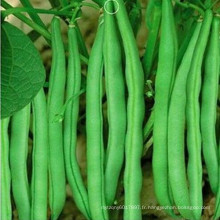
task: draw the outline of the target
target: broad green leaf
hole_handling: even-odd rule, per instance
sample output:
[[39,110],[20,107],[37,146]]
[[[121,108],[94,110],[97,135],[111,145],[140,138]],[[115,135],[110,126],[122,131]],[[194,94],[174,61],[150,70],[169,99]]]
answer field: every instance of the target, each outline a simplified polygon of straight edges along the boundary
[[12,115],[21,109],[29,103],[30,103],[35,96],[43,85],[45,80],[45,70],[41,59],[39,53],[29,38],[20,30],[11,24],[7,22],[3,22],[1,26],[2,47],[1,60],[1,119]]

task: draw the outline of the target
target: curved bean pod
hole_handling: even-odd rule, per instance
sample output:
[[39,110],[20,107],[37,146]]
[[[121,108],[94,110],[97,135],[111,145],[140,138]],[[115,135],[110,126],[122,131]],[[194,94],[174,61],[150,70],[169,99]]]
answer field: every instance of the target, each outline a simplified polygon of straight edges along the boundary
[[[128,91],[127,114],[127,126],[125,148],[125,171],[124,178],[125,200],[125,205],[129,207],[134,206],[140,205],[140,195],[142,184],[142,180],[141,159],[143,147],[143,130],[144,108],[144,76],[135,39],[133,33],[126,10],[123,0],[117,0],[119,4],[119,9],[116,15],[117,22],[122,39],[124,47],[126,59],[126,80]],[[129,220],[136,220],[141,219],[141,209],[135,209],[129,208],[124,210],[124,219]]]
[[12,191],[15,202],[16,208],[18,212],[19,220],[25,220],[30,219],[31,206],[30,193],[30,189],[28,180],[27,167],[28,143],[29,126],[30,120],[30,104],[29,104],[18,112],[13,115],[11,119],[11,127],[10,150],[9,154],[10,160],[11,176],[12,184]]
[[50,76],[49,83],[48,106],[48,118],[49,152],[49,202],[52,214],[52,220],[57,219],[61,212],[63,208],[65,201],[66,194],[65,187],[65,176],[63,144],[63,133],[62,129],[63,127],[61,122],[55,122],[54,120],[57,113],[59,112],[63,105],[64,99],[64,94],[66,73],[65,66],[65,55],[63,43],[61,35],[60,24],[60,18],[54,17],[51,24],[52,32],[51,34],[52,38],[52,63]]
[[[176,40],[177,42],[176,34],[174,31],[175,27],[172,4],[170,0],[162,0],[162,12],[161,29],[161,33],[159,51],[159,59],[155,85],[155,94],[154,115],[154,119],[153,138],[154,142],[153,151],[153,166],[154,186],[156,197],[160,205],[165,206],[172,206],[172,196],[169,188],[168,169],[168,112],[169,108],[170,96],[172,88],[172,84],[174,83],[174,73],[176,69],[177,45]],[[174,215],[173,210],[166,210],[170,215]]]
[[[185,132],[185,118],[186,96],[186,85],[187,77],[190,67],[191,62],[196,44],[200,32],[201,24],[202,23],[198,23],[186,50],[176,76],[174,87],[172,92],[169,110],[168,123],[168,160],[169,176],[169,180],[175,204],[180,207],[185,206],[190,206],[190,201],[188,188],[186,175],[185,162],[184,146]],[[189,209],[179,209],[179,211],[185,219],[193,219],[192,211]]]
[[[105,80],[107,99],[107,107],[109,130],[108,139],[108,143],[106,155],[105,180],[105,189],[106,205],[112,205],[114,201],[120,173],[123,164],[124,158],[125,137],[126,129],[126,114],[125,91],[125,85],[122,67],[122,60],[121,47],[119,38],[118,33],[117,26],[114,15],[109,14],[105,11],[104,17],[105,21],[104,26],[104,54]],[[112,6],[110,1],[107,6],[108,6],[108,11],[112,11]]]
[[201,124],[202,146],[203,154],[205,161],[209,178],[210,185],[212,190],[215,195],[218,189],[218,157],[217,148],[216,131],[215,126],[216,128],[216,109],[218,94],[219,71],[220,67],[219,40],[219,18],[215,17],[212,23],[212,28],[205,60],[205,69],[202,90],[201,118]]
[[108,220],[108,215],[107,210],[102,208],[105,206],[105,198],[104,175],[104,158],[103,129],[102,106],[102,85],[103,63],[103,55],[102,57],[103,48],[104,28],[101,20],[98,29],[97,35],[91,51],[88,68],[87,82],[86,89],[86,123],[87,145],[87,168],[89,205],[91,213],[92,219],[103,220]]
[[[79,95],[69,104],[68,104],[65,112],[64,123],[64,153],[65,163],[67,178],[71,188],[75,202],[77,206],[87,219],[90,219],[90,212],[89,208],[88,195],[86,189],[84,185],[79,166],[77,160],[76,154],[77,138],[77,124],[79,113]],[[70,24],[68,30],[69,55],[68,62],[67,84],[66,93],[66,100],[67,100],[74,95],[80,93],[81,81],[81,66],[80,61],[79,50],[77,42],[77,29],[74,25]]]
[[1,181],[0,186],[1,186],[0,193],[1,191],[1,196],[0,205],[1,203],[0,210],[0,219],[5,220],[11,220],[12,218],[11,196],[11,177],[9,163],[9,143],[8,130],[9,118],[6,118],[1,120],[1,146],[0,150],[1,160],[0,159],[1,165],[0,164],[1,169],[0,176]]
[[[201,144],[200,121],[200,114],[199,97],[201,85],[201,70],[203,58],[209,35],[213,15],[211,10],[206,10],[205,13],[200,33],[193,56],[191,65],[187,80],[186,95],[187,93],[186,111],[187,133],[187,144],[189,157],[188,162],[188,166],[187,173],[188,171],[189,189],[191,206],[197,206],[202,207],[202,172],[201,149]],[[202,209],[198,208],[193,210],[194,219],[200,219]]]
[[48,128],[46,98],[42,87],[42,89],[39,92],[34,99],[32,103],[33,113],[33,153],[32,160],[33,166],[32,170],[31,193],[31,220],[47,220],[47,207],[48,185],[48,168],[47,164],[48,152]]

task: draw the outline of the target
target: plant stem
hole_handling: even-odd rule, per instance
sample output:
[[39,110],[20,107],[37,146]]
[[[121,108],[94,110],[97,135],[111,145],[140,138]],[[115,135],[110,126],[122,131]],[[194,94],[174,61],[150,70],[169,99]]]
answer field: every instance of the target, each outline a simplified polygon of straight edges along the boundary
[[15,8],[10,8],[4,11],[2,11],[3,16],[7,16],[11,14],[15,14],[23,12],[27,12],[31,14],[35,13],[48,14],[52,14],[60,16],[72,16],[72,12],[63,11],[47,10],[43,9],[39,9],[35,8],[35,9],[23,7],[19,7]]
[[197,11],[203,16],[204,16],[204,10],[199,7],[198,6],[191,3],[187,2],[184,3],[179,1],[180,0],[175,0],[176,3],[183,7],[188,8],[192,8]]
[[[50,42],[51,40],[51,36],[49,32],[45,29],[43,28],[39,25],[35,23],[31,20],[25,16],[20,13],[13,15],[16,17],[32,28],[42,35],[44,38]],[[6,9],[13,8],[12,6],[3,0],[1,2],[1,6]]]
[[[43,23],[41,19],[37,14],[29,12],[30,13],[28,13],[32,20],[37,24],[44,28],[46,28],[45,24]],[[20,0],[20,1],[24,7],[30,8],[33,9],[33,7],[30,2],[29,0]]]

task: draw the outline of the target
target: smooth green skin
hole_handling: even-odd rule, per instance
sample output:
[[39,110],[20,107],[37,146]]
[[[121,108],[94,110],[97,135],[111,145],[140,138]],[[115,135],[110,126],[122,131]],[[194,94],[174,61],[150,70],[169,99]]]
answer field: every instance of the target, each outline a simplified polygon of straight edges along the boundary
[[205,67],[203,83],[202,90],[201,115],[201,125],[202,145],[202,149],[205,162],[209,178],[209,182],[213,193],[216,194],[218,190],[218,155],[217,150],[216,127],[216,108],[218,96],[219,68],[220,70],[219,37],[219,18],[215,17],[213,20],[211,33],[209,38],[209,42],[206,54],[205,61]]
[[194,21],[191,26],[190,29],[186,35],[178,51],[177,58],[177,67],[179,67],[182,61],[182,59],[188,47],[188,45],[196,27],[197,23],[198,22]]
[[[160,205],[165,206],[172,206],[172,197],[171,193],[169,189],[168,168],[168,114],[170,98],[171,89],[174,82],[174,74],[176,66],[177,49],[176,34],[174,31],[175,27],[172,4],[170,0],[162,0],[162,10],[161,33],[159,51],[159,59],[155,85],[155,94],[154,115],[154,119],[153,138],[154,142],[153,153],[153,159],[152,163],[153,167],[154,182],[154,186],[156,197]],[[173,210],[166,210],[170,215],[174,216]]]
[[1,146],[0,150],[1,160],[1,166],[0,164],[1,169],[0,176],[1,182],[0,187],[1,185],[1,198],[0,202],[1,206],[0,211],[1,209],[0,219],[5,220],[11,220],[12,218],[11,196],[11,177],[9,163],[9,143],[8,130],[9,118],[6,118],[1,120]]
[[47,220],[47,207],[48,185],[48,128],[47,111],[46,98],[43,89],[41,89],[34,99],[32,103],[33,117],[33,141],[32,164],[32,169],[31,192],[31,220]]
[[149,0],[147,4],[147,6],[145,14],[145,22],[148,29],[151,29],[152,27],[152,19],[151,21],[152,17],[152,13],[154,13],[155,2],[158,0]]
[[30,104],[29,104],[21,110],[15,113],[11,119],[11,128],[10,149],[9,154],[11,174],[12,186],[12,191],[16,207],[18,214],[19,220],[25,220],[30,219],[31,208],[30,189],[28,181],[27,168],[28,144],[28,140],[30,116]]
[[[146,47],[145,53],[142,61],[143,69],[144,69],[145,79],[151,78],[150,77],[152,73],[151,72],[154,60],[156,49],[156,44],[157,46],[159,32],[161,21],[161,13],[162,9],[161,6],[161,2],[158,3],[154,3],[154,7],[153,14],[152,23],[149,29],[148,37]],[[147,12],[146,15],[147,17]]]
[[[106,155],[105,166],[105,196],[107,205],[112,205],[114,201],[118,184],[119,177],[124,160],[125,137],[126,129],[126,113],[125,90],[125,82],[123,74],[122,63],[122,58],[121,47],[118,32],[114,15],[111,15],[105,12],[104,17],[105,20],[104,25],[104,39],[103,52],[104,60],[105,76],[105,80],[107,100],[107,111],[109,131],[108,138],[108,143]],[[108,3],[108,10],[111,11],[113,6]]]
[[[202,172],[201,149],[201,144],[200,121],[200,113],[199,98],[201,86],[201,69],[205,50],[209,36],[212,20],[213,15],[211,10],[206,10],[205,13],[200,33],[194,52],[190,69],[187,79],[187,87],[186,91],[187,93],[186,112],[187,134],[188,160],[188,170],[187,168],[188,175],[189,187],[190,201],[192,206],[197,206],[202,207],[203,202],[202,199]],[[201,215],[202,209],[193,209],[194,219],[201,219]]]
[[124,178],[125,200],[125,205],[129,208],[124,210],[124,220],[138,220],[142,218],[141,213],[141,209],[132,208],[132,206],[140,206],[140,196],[142,185],[142,179],[141,158],[143,147],[143,131],[144,109],[144,76],[135,39],[133,33],[125,7],[123,0],[117,0],[120,8],[116,15],[117,22],[122,39],[126,58],[126,81],[128,90],[127,113],[127,127],[125,147],[125,171]]
[[[185,163],[184,143],[185,135],[185,118],[186,96],[186,85],[187,77],[190,67],[193,54],[200,31],[201,23],[198,23],[190,41],[187,49],[184,55],[180,66],[177,72],[174,87],[172,92],[169,110],[168,121],[168,158],[169,180],[173,196],[174,201],[177,206],[190,206],[190,202],[189,193],[186,174]],[[182,216],[186,219],[193,219],[192,210],[188,209],[180,209],[179,211]]]
[[51,34],[52,38],[52,63],[49,82],[48,107],[48,122],[49,144],[49,200],[52,216],[50,217],[54,220],[58,218],[62,210],[65,203],[66,196],[65,185],[66,185],[65,176],[63,140],[63,130],[62,122],[54,122],[55,117],[60,111],[64,103],[65,81],[66,77],[65,62],[65,55],[62,37],[61,38],[60,21],[58,17],[54,17],[51,24],[52,32]]
[[[64,123],[64,152],[65,164],[67,179],[70,185],[73,195],[76,204],[79,209],[87,219],[91,219],[90,214],[88,198],[88,194],[84,185],[77,159],[76,155],[77,137],[77,123],[79,115],[79,96],[78,96],[69,104],[68,104],[65,112]],[[66,100],[80,92],[81,84],[81,68],[79,52],[78,44],[77,39],[77,28],[73,25],[69,25],[68,32],[69,53],[68,62],[67,84],[66,87]]]
[[103,220],[108,220],[108,214],[107,210],[103,209],[103,206],[106,206],[105,197],[104,174],[104,155],[103,132],[103,127],[102,104],[102,85],[103,63],[103,57],[102,53],[103,51],[104,29],[101,19],[95,41],[93,45],[89,60],[87,80],[86,91],[86,123],[87,145],[87,180],[89,201],[89,205],[92,219]]

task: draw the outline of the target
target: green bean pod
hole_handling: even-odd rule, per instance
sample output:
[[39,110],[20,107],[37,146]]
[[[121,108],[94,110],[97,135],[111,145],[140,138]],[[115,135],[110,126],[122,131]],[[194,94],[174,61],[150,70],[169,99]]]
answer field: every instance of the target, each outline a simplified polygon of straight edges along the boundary
[[[118,33],[117,26],[114,15],[105,12],[104,16],[105,20],[104,25],[104,49],[103,53],[104,57],[105,77],[105,81],[107,98],[107,112],[109,128],[108,141],[106,156],[105,179],[105,189],[106,205],[112,205],[114,201],[117,188],[118,184],[119,175],[123,164],[124,158],[125,137],[126,129],[126,114],[125,91],[125,85],[122,66],[122,55],[120,42]],[[108,4],[108,11],[112,11],[112,6],[110,1]]]
[[152,27],[152,22],[153,24],[152,17],[153,17],[152,14],[154,13],[155,7],[154,9],[156,0],[149,0],[147,6],[145,13],[145,22],[148,29],[151,29]]
[[[161,32],[160,42],[159,49],[159,59],[155,85],[155,94],[154,115],[154,119],[153,138],[154,142],[153,151],[153,166],[154,186],[156,197],[160,205],[165,206],[172,206],[172,196],[169,188],[168,169],[168,116],[170,97],[171,92],[174,81],[174,75],[176,68],[177,46],[176,40],[177,42],[176,34],[174,31],[175,27],[172,4],[170,0],[162,0],[162,9]],[[174,215],[172,210],[166,210],[170,215]]]
[[147,79],[151,76],[151,72],[155,55],[157,42],[158,40],[158,36],[160,28],[161,20],[161,1],[157,1],[153,0],[155,1],[154,6],[152,22],[152,24],[149,30],[148,36],[145,53],[142,61],[143,69],[144,69],[145,79]]
[[201,86],[201,71],[202,63],[209,35],[213,15],[211,10],[206,10],[205,13],[200,33],[193,56],[191,65],[189,73],[187,78],[186,95],[187,93],[186,100],[187,98],[186,107],[186,112],[187,134],[187,138],[188,156],[189,154],[188,162],[188,166],[187,173],[188,171],[189,190],[191,206],[199,206],[199,209],[193,209],[194,219],[201,219],[201,214],[203,201],[202,200],[202,172],[201,149],[201,144],[200,121],[200,113],[199,98]]
[[0,211],[1,209],[0,219],[5,220],[11,220],[12,218],[11,196],[11,176],[9,164],[9,143],[8,130],[9,118],[6,118],[1,120],[1,146],[0,150],[1,160],[0,159],[1,165],[0,164],[1,170],[0,175],[1,185],[0,183],[1,188],[0,190],[1,194],[1,198],[0,203],[1,204]]
[[43,89],[41,89],[34,99],[32,103],[33,115],[33,143],[32,170],[31,193],[31,220],[47,220],[47,207],[48,185],[48,168],[47,164],[48,152],[48,126],[47,113],[46,98]]
[[205,67],[203,83],[202,90],[201,118],[201,125],[202,145],[202,149],[205,162],[209,178],[210,185],[212,190],[215,195],[218,189],[218,157],[217,148],[216,131],[215,126],[216,128],[216,108],[218,96],[219,69],[220,68],[219,39],[219,18],[214,17],[212,24],[212,28],[208,46],[205,59]]
[[[84,185],[79,166],[77,160],[76,154],[77,138],[77,125],[79,113],[79,95],[69,104],[68,104],[65,112],[64,123],[64,153],[65,163],[67,178],[71,188],[75,202],[77,206],[87,219],[90,219],[90,212],[89,208],[88,195],[86,189]],[[80,92],[81,84],[81,66],[80,61],[79,50],[77,42],[77,29],[74,25],[70,24],[68,30],[69,55],[68,62],[67,84],[66,89],[66,100]]]
[[25,220],[30,219],[31,206],[30,193],[30,189],[28,180],[27,167],[28,145],[29,126],[30,122],[30,104],[29,104],[21,110],[15,113],[11,119],[11,127],[10,150],[9,154],[10,160],[11,176],[12,184],[12,191],[16,207],[18,214],[19,220]]
[[87,181],[88,187],[89,205],[92,219],[103,220],[108,220],[108,215],[107,211],[105,208],[106,203],[105,200],[104,173],[104,155],[103,132],[102,103],[102,85],[103,63],[103,48],[104,32],[103,21],[100,17],[100,23],[98,29],[97,35],[91,51],[88,68],[87,82],[86,89],[86,123],[87,145]]
[[60,18],[54,17],[51,24],[52,32],[51,34],[52,38],[52,63],[49,82],[48,107],[48,120],[49,150],[49,202],[51,210],[52,216],[52,220],[57,219],[61,212],[63,208],[65,201],[66,194],[65,187],[66,183],[65,178],[64,157],[63,146],[63,130],[62,122],[56,122],[55,117],[60,111],[63,105],[64,99],[65,80],[66,76],[65,63],[65,55],[63,43],[61,35],[60,24]]
[[[184,147],[185,131],[185,119],[186,97],[186,86],[187,76],[189,72],[192,58],[201,27],[201,23],[197,23],[196,28],[189,43],[177,73],[174,86],[171,97],[168,119],[168,158],[169,180],[175,204],[180,207],[185,206],[190,206],[190,202],[189,193],[186,174],[185,161]],[[192,210],[188,209],[179,209],[180,214],[186,219],[193,219]]]
[[116,17],[124,48],[125,52],[126,62],[126,81],[128,90],[127,113],[127,127],[125,145],[125,171],[124,178],[125,200],[125,205],[128,208],[124,210],[124,220],[137,220],[141,219],[141,209],[137,208],[133,208],[140,206],[140,195],[142,184],[142,178],[141,159],[143,147],[143,130],[144,108],[144,76],[135,39],[132,30],[123,0],[118,0],[119,5],[119,9],[117,13],[116,12]]

